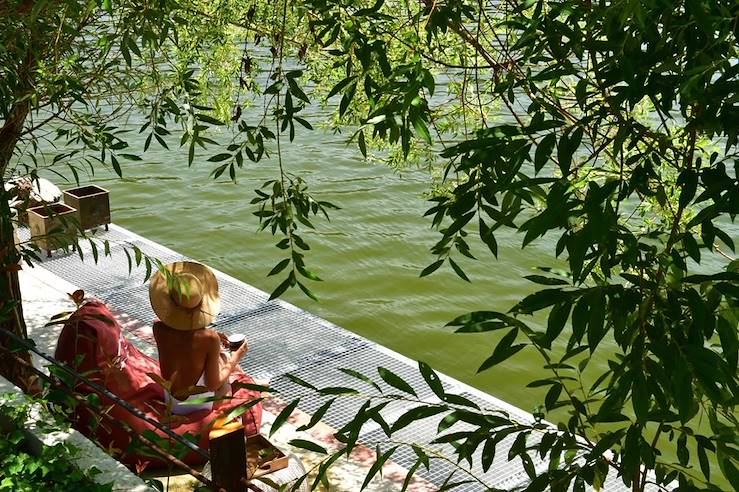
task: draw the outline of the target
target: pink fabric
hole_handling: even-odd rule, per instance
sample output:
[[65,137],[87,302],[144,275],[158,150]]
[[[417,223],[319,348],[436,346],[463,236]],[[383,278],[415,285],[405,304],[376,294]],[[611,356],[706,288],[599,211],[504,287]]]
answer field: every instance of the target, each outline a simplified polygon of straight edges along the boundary
[[[112,393],[139,409],[149,417],[162,423],[168,422],[171,429],[181,435],[189,434],[196,437],[196,442],[206,450],[208,446],[208,433],[213,421],[241,405],[260,397],[260,392],[237,387],[231,399],[216,401],[212,411],[202,410],[183,416],[167,416],[163,388],[149,374],[158,379],[160,372],[158,361],[141,352],[122,335],[121,327],[105,304],[97,300],[86,302],[69,320],[60,334],[55,355],[58,360],[66,363],[88,378],[105,387]],[[162,461],[135,450],[127,449],[131,443],[131,435],[121,426],[114,426],[106,420],[94,419],[93,412],[78,405],[75,416],[75,428],[93,438],[103,447],[120,454],[119,459],[125,463],[149,466],[162,465]],[[102,408],[110,407],[109,415],[131,427],[134,434],[141,434],[150,430],[163,437],[167,435],[107,398],[101,396]],[[258,433],[261,425],[262,406],[260,402],[243,414],[242,419],[247,435]],[[254,384],[253,379],[244,373],[232,374],[232,383]],[[192,464],[204,462],[204,458],[191,451],[182,461]],[[95,392],[86,384],[78,384],[76,390],[84,394]]]

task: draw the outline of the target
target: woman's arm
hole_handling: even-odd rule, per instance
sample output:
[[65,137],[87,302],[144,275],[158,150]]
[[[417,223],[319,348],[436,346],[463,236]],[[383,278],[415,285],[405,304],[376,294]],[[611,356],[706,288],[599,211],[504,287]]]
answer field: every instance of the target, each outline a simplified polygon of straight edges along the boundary
[[226,362],[222,362],[221,355],[221,341],[219,335],[212,331],[213,335],[209,339],[205,372],[206,370],[205,379],[206,385],[210,391],[216,391],[221,388],[238,365],[239,360],[248,352],[248,343],[245,341],[243,345],[237,350],[231,353]]

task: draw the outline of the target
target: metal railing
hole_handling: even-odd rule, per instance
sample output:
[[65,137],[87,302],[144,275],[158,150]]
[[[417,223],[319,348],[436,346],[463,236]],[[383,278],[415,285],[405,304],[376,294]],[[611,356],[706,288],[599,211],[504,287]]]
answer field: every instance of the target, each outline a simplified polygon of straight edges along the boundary
[[[175,432],[167,426],[149,417],[140,410],[102,386],[77,372],[65,364],[39,350],[25,339],[3,328],[0,328],[3,334],[24,349],[34,353],[73,378],[78,382],[85,384],[96,393],[109,399],[136,417],[146,422],[164,433],[173,440],[206,459],[211,459],[207,451]],[[227,492],[211,480],[146,437],[138,433],[126,423],[112,417],[104,412],[97,413],[109,423],[124,429],[130,436],[135,438],[155,452],[165,461],[184,470],[203,484],[215,491]],[[9,354],[20,365],[25,367],[41,378],[48,382],[51,387],[62,391],[78,402],[93,410],[98,410],[84,396],[51,375],[45,373],[17,355],[17,351],[0,344],[0,350]],[[260,492],[259,488],[249,483],[246,487],[256,492]]]

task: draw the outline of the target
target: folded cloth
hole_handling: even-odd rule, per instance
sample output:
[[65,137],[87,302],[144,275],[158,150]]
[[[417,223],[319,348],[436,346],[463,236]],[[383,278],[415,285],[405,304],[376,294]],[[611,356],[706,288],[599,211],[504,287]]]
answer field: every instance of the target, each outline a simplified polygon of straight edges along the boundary
[[[244,388],[244,384],[254,384],[254,379],[240,371],[231,375],[232,394],[230,398],[214,402],[212,410],[204,409],[182,416],[168,414],[164,399],[164,390],[158,381],[162,381],[158,362],[140,351],[121,334],[121,327],[105,304],[96,300],[85,303],[72,315],[59,336],[55,357],[68,365],[158,422],[165,423],[177,434],[190,436],[205,450],[208,446],[208,433],[215,419],[225,416],[239,406],[249,404],[261,396],[260,392]],[[166,433],[133,414],[111,399],[98,394],[101,401],[97,409],[78,406],[74,413],[74,427],[113,453],[121,462],[152,467],[166,464],[156,454],[137,442],[136,435],[143,435],[167,450],[170,445]],[[261,425],[262,409],[261,402],[253,405],[241,416],[246,435],[258,433]],[[202,463],[207,460],[195,452],[184,454],[170,450],[188,464]],[[96,393],[88,384],[78,383],[75,390],[84,394]],[[96,414],[104,410],[122,425],[115,425]]]
[[[164,395],[164,403],[171,406],[171,413],[179,415],[187,415],[196,411],[205,410],[212,411],[215,391],[206,391],[201,393],[193,394],[182,400],[179,399],[170,394],[165,388]],[[206,387],[205,378],[205,374],[204,372],[194,386]]]

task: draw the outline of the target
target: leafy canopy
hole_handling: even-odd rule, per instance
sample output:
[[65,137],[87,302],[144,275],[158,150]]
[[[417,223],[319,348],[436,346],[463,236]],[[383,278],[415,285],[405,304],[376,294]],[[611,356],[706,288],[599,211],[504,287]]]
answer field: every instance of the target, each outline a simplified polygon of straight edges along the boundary
[[[521,350],[535,350],[553,375],[530,385],[549,387],[539,416],[559,420],[557,433],[540,420],[529,424],[490,414],[442,390],[429,368],[419,368],[441,403],[419,400],[420,409],[384,427],[389,437],[410,422],[446,411],[437,441],[451,443],[460,460],[470,461],[482,445],[482,468],[489,468],[498,442],[511,433],[517,436],[508,458],[520,458],[531,480],[526,490],[600,488],[612,472],[634,491],[678,482],[681,490],[711,490],[737,484],[737,310],[739,265],[733,259],[732,219],[737,212],[737,4],[727,0],[589,2],[532,0],[491,4],[461,0],[415,2],[342,0],[288,0],[272,3],[222,2],[217,9],[197,3],[42,3],[31,11],[22,3],[11,4],[1,32],[26,32],[27,36],[5,36],[0,111],[6,124],[25,111],[22,136],[35,143],[38,128],[50,128],[65,148],[53,164],[81,162],[108,165],[121,174],[120,159],[138,160],[115,121],[134,108],[146,114],[138,129],[148,134],[146,144],[166,146],[174,122],[192,164],[197,149],[217,145],[209,128],[230,125],[229,142],[210,156],[216,179],[276,151],[278,171],[253,198],[262,227],[274,233],[287,255],[270,273],[283,276],[273,296],[295,286],[313,296],[305,280],[320,280],[304,263],[308,245],[298,232],[334,206],[315,198],[280,158],[281,145],[322,122],[303,110],[324,101],[331,112],[329,125],[347,132],[365,156],[390,162],[426,161],[435,181],[428,216],[442,237],[430,250],[437,259],[421,273],[426,276],[446,264],[466,281],[461,256],[473,259],[481,245],[497,257],[496,232],[505,227],[521,233],[523,247],[544,239],[566,264],[565,272],[546,271],[526,278],[545,287],[505,311],[472,312],[449,323],[461,332],[504,331],[480,371],[505,362]],[[367,420],[382,421],[381,404],[369,406],[338,434],[350,450]],[[241,107],[259,100],[265,104],[261,121],[246,121]],[[416,470],[431,458],[417,443],[401,443],[417,452]],[[380,378],[414,398],[406,383],[382,372]],[[533,451],[554,465],[542,471],[532,465]],[[471,425],[472,431],[446,433],[459,420]],[[529,320],[539,312],[548,318],[544,328]],[[389,460],[396,448],[389,449],[377,461]]]
[[[521,233],[523,247],[542,238],[552,244],[552,254],[565,260],[567,271],[526,277],[545,288],[519,301],[509,312],[474,312],[449,323],[461,332],[506,331],[480,370],[503,363],[521,350],[536,350],[553,376],[530,385],[549,387],[541,412],[555,418],[567,412],[556,433],[536,425],[484,420],[477,410],[426,402],[402,423],[425,418],[439,408],[475,421],[476,431],[447,434],[460,459],[470,459],[480,446],[493,450],[500,437],[516,431],[520,438],[508,458],[520,456],[531,479],[528,490],[582,488],[585,483],[600,488],[611,470],[633,491],[677,482],[684,491],[738,486],[737,411],[737,285],[739,266],[733,259],[732,219],[739,209],[737,178],[737,5],[732,2],[589,2],[551,1],[501,2],[495,6],[461,1],[410,3],[317,1],[305,2],[311,37],[332,60],[330,75],[336,82],[326,96],[338,98],[337,122],[355,126],[354,140],[365,155],[371,140],[397,145],[404,156],[412,156],[414,145],[431,145],[438,156],[440,182],[427,214],[442,235],[431,251],[438,258],[421,275],[428,275],[446,263],[466,281],[459,255],[471,258],[480,241],[497,257],[496,230],[509,227]],[[533,450],[557,465],[538,472],[525,455]],[[549,317],[544,328],[527,320],[540,311]],[[347,440],[366,421],[367,414],[356,419]],[[608,365],[590,364],[593,357],[606,357]]]

